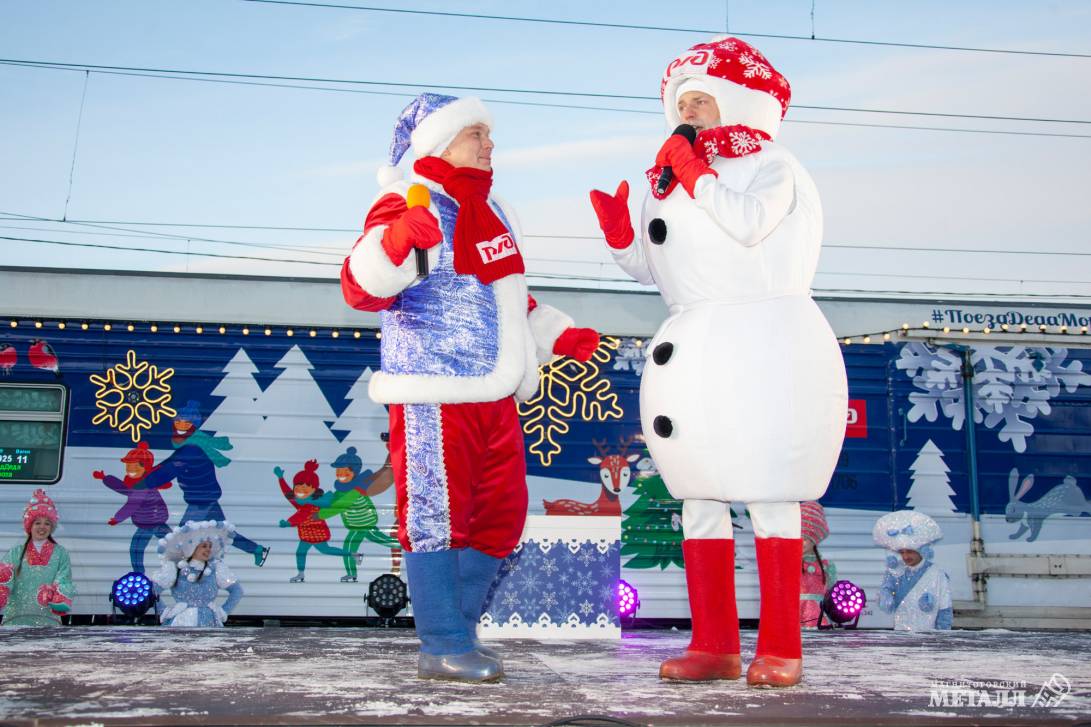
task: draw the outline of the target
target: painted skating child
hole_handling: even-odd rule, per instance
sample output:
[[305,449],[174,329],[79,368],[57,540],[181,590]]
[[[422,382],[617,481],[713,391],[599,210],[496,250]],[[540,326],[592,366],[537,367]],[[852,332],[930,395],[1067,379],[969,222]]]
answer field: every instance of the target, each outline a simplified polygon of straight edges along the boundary
[[[165,627],[221,627],[242,598],[243,590],[236,577],[223,560],[225,548],[234,539],[234,526],[225,521],[192,521],[176,528],[161,540],[158,548],[162,567],[152,579],[157,586],[157,594],[168,590],[175,602],[162,613],[161,620]],[[229,595],[222,606],[215,603],[220,589],[225,589]]]
[[363,464],[355,447],[350,447],[330,465],[335,469],[334,495],[331,504],[317,513],[322,521],[339,514],[348,532],[342,548],[350,554],[344,557],[346,574],[339,579],[343,582],[356,582],[358,574],[356,555],[364,539],[389,548],[399,547],[396,540],[377,528],[378,514],[370,496],[386,491],[393,479],[386,478],[384,487],[372,470],[362,470]]
[[299,539],[296,554],[297,574],[288,580],[292,583],[304,583],[307,555],[312,547],[325,554],[354,558],[358,564],[360,556],[343,549],[330,546],[331,532],[325,520],[316,518],[319,510],[330,505],[333,499],[331,494],[325,492],[321,489],[317,473],[318,463],[315,459],[305,463],[304,469],[296,473],[293,478],[293,486],[289,487],[283,477],[284,471],[279,465],[273,469],[284,497],[296,508],[296,513],[286,520],[279,520],[280,527],[296,526]]
[[942,531],[932,518],[920,512],[907,510],[891,513],[879,518],[873,529],[874,542],[892,552],[887,557],[887,569],[880,587],[879,606],[882,611],[894,614],[894,629],[913,631],[951,629],[953,613],[948,575],[933,563],[934,554],[932,544],[942,538]]
[[154,456],[146,442],[142,441],[120,460],[125,466],[124,481],[100,470],[93,472],[93,477],[112,490],[126,496],[126,503],[108,521],[109,526],[116,526],[131,517],[135,527],[130,546],[130,555],[132,570],[143,574],[145,549],[152,538],[163,538],[171,532],[167,522],[169,514],[168,509],[159,491],[170,488],[173,483],[169,481],[155,488],[133,488],[154,465]]
[[41,488],[34,492],[23,513],[23,525],[27,535],[25,542],[10,548],[0,561],[0,609],[4,614],[4,626],[59,626],[62,616],[70,611],[75,593],[68,552],[52,537],[60,520],[54,502]]
[[823,507],[818,502],[809,501],[800,503],[801,515],[801,531],[803,543],[803,551],[800,604],[800,623],[804,629],[813,629],[829,624],[822,612],[821,605],[827,591],[836,581],[836,566],[828,560],[822,558],[817,545],[828,536],[829,530]]

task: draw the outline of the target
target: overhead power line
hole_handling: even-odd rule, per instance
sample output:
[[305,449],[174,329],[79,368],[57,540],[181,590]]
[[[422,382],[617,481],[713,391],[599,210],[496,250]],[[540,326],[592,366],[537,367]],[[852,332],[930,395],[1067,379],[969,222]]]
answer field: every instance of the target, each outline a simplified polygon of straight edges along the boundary
[[[0,58],[0,63],[18,65],[98,71],[123,71],[152,74],[173,74],[177,75],[288,81],[384,87],[395,87],[541,95],[553,97],[575,97],[660,102],[659,96],[635,95],[505,87],[475,86],[457,84],[384,81],[232,72],[123,66]],[[794,104],[794,108],[838,112],[971,119],[1091,125],[1091,120],[956,113],[798,104]]]
[[[694,28],[630,24],[575,20],[436,11],[312,2],[304,2],[297,0],[241,0],[246,2],[276,5],[428,16],[574,26],[712,35],[723,35],[723,29]],[[973,47],[828,37],[731,31],[730,35],[737,36],[843,44],[970,52],[1056,57],[1091,58],[1091,54],[1056,51],[1037,51],[1010,49]]]
[[339,267],[341,263],[249,256],[187,251],[183,250],[169,250],[139,247],[106,245],[98,243],[85,243],[11,236],[0,236],[0,240],[97,249],[128,252],[142,252],[199,257],[248,260],[294,264],[328,266]]
[[[153,78],[167,80],[261,87],[408,98],[414,98],[415,93],[369,90],[340,87],[209,78],[151,73],[95,70],[97,74],[141,78]],[[1088,139],[1091,134],[1018,131],[948,127],[800,119],[788,117],[784,123],[886,129],[949,132],[975,134]],[[521,106],[585,110],[660,116],[662,111],[577,104],[566,104],[506,99],[484,98],[487,103]],[[57,70],[69,72],[86,72],[78,68],[74,68],[9,61],[0,61],[0,65],[46,70]]]
[[[343,233],[360,234],[359,228],[260,225],[121,220],[69,219],[64,224],[82,225],[127,231],[125,227],[156,227],[273,231]],[[988,248],[940,247],[900,245],[823,243],[823,249],[943,253],[967,253],[972,254],[1037,256],[1035,255],[1091,257],[1091,251],[1067,251],[1034,249],[1012,250]],[[582,235],[539,233],[524,233],[522,237],[532,239],[602,240],[602,234]],[[0,211],[0,215],[7,215],[15,219],[59,223],[61,220]],[[305,252],[332,249],[322,246],[299,248],[267,244],[272,249]],[[174,234],[169,236],[178,239],[211,242],[226,242],[215,238],[203,238]],[[258,243],[239,243],[248,245],[262,246]],[[554,260],[554,262],[572,262],[564,260]],[[124,227],[104,227],[116,225]]]

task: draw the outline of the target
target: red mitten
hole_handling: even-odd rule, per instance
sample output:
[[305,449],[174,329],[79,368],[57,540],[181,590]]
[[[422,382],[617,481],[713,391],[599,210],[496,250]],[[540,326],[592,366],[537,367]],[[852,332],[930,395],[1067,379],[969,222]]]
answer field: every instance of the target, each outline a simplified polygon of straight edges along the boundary
[[115,526],[118,524],[118,520],[115,518],[110,518],[106,523],[110,526]]
[[12,565],[8,563],[0,563],[0,583],[7,583],[13,578],[14,569]]
[[56,584],[42,584],[39,588],[37,594],[37,601],[40,606],[47,607],[53,602],[57,594],[57,588]]
[[105,476],[105,472],[101,470],[97,470],[92,473],[93,478],[97,480],[103,480]]
[[634,238],[627,201],[629,193],[629,185],[624,179],[618,186],[617,190],[613,196],[598,190],[591,190],[590,199],[607,242],[612,248],[623,249],[629,246]]
[[571,357],[582,362],[588,361],[598,346],[600,341],[599,335],[594,329],[570,327],[561,333],[554,344],[553,353],[559,355],[563,355]]
[[442,234],[438,222],[425,205],[409,209],[384,230],[381,244],[392,264],[401,265],[413,248],[427,249],[432,247],[442,240]]
[[706,162],[695,153],[690,142],[682,135],[674,134],[669,137],[661,148],[656,158],[656,166],[670,166],[674,176],[692,198],[694,194],[694,187],[698,179],[705,174],[717,174]]

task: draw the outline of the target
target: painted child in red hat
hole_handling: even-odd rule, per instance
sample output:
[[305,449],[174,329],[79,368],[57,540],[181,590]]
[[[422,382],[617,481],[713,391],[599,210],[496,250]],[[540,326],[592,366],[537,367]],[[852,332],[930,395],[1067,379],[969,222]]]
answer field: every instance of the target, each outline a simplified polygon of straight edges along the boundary
[[4,626],[58,626],[62,615],[69,612],[75,592],[68,553],[52,536],[60,520],[54,502],[41,488],[34,492],[24,512],[23,523],[27,536],[23,544],[14,546],[0,559],[0,609],[4,612]]
[[329,505],[332,501],[332,495],[324,492],[321,488],[317,471],[319,463],[315,460],[310,460],[305,463],[304,469],[294,475],[292,488],[283,478],[284,470],[278,466],[274,468],[282,494],[296,509],[296,513],[286,520],[279,521],[280,527],[296,526],[298,532],[299,542],[296,553],[297,574],[288,580],[292,583],[300,583],[304,581],[307,555],[312,547],[322,553],[344,557],[354,557],[358,564],[362,555],[329,545],[331,532],[326,521],[315,517],[320,509]]
[[93,471],[93,477],[112,490],[126,496],[126,502],[108,521],[109,526],[116,526],[131,517],[135,529],[130,546],[131,570],[143,573],[145,549],[152,538],[162,538],[171,532],[167,522],[169,515],[168,509],[159,491],[172,487],[171,481],[154,488],[133,488],[154,467],[154,455],[150,450],[147,442],[142,441],[120,460],[125,466],[124,480],[106,474],[101,470]]

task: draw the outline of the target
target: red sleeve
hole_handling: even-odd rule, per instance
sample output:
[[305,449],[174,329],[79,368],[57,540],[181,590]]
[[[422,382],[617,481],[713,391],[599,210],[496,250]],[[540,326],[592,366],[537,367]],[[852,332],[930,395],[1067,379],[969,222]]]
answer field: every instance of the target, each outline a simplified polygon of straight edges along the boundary
[[288,518],[287,522],[292,525],[297,527],[308,520],[310,516],[310,512],[303,506],[296,504],[297,510],[292,516]]
[[[356,280],[349,267],[348,257],[346,258],[341,269],[341,284],[343,295],[347,303],[355,309],[376,312],[389,308],[394,303],[395,297],[380,297],[372,295],[362,288]],[[400,195],[391,193],[383,196],[370,209],[365,221],[364,233],[356,242],[353,249],[361,242],[368,231],[377,226],[389,225],[408,210],[406,200]]]

